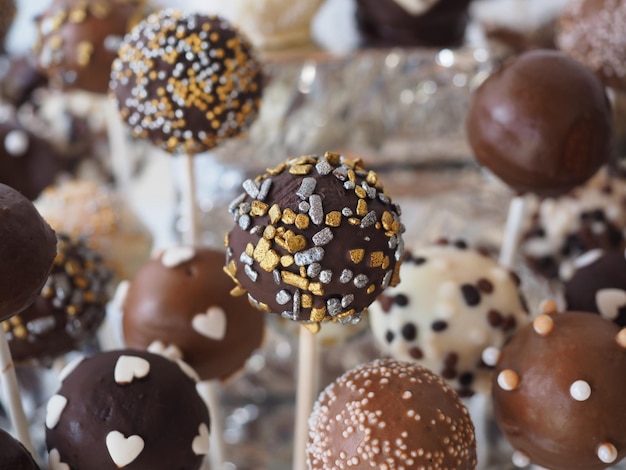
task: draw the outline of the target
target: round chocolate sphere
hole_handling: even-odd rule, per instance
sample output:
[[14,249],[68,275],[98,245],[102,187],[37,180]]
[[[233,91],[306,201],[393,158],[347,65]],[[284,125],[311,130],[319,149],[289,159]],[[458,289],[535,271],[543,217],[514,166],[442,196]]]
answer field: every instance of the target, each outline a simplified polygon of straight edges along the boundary
[[122,305],[124,338],[127,346],[143,350],[158,341],[167,346],[176,346],[180,351],[184,360],[195,369],[203,380],[225,379],[242,368],[254,350],[260,347],[264,334],[264,316],[242,297],[234,297],[228,294],[233,284],[223,271],[224,253],[210,248],[183,246],[170,247],[148,262],[136,273],[129,285]]
[[133,29],[125,38],[111,72],[111,87],[122,117],[129,125],[135,137],[146,138],[171,153],[195,154],[211,149],[224,140],[235,136],[249,127],[256,117],[260,104],[262,75],[261,66],[254,56],[249,41],[221,17],[207,16],[166,9],[153,14]]
[[366,170],[360,160],[352,161],[338,154],[328,152],[323,157],[307,156],[291,159],[255,179],[243,182],[245,192],[230,205],[236,225],[227,237],[227,271],[237,283],[235,294],[247,293],[250,300],[261,309],[297,321],[316,324],[329,321],[342,322],[358,321],[361,314],[387,286],[397,284],[399,263],[403,250],[402,233],[404,228],[400,221],[400,211],[385,192],[375,172]]
[[624,420],[626,387],[626,332],[613,323],[596,315],[578,312],[570,312],[562,314],[541,315],[515,335],[502,351],[493,376],[493,399],[496,419],[500,428],[516,451],[514,458],[521,462],[526,461],[555,470],[583,469],[587,470],[607,468],[626,456],[626,424]]
[[309,421],[309,438],[307,448],[308,463],[311,470],[325,470],[331,468],[403,468],[407,470],[430,469],[476,469],[475,431],[467,410],[455,392],[446,385],[439,376],[416,364],[386,359],[374,361],[357,367],[347,372],[324,390],[317,399]]
[[46,87],[48,83],[47,76],[37,69],[34,57],[30,55],[23,55],[14,57],[8,56],[4,57],[0,57],[0,97],[4,103],[8,103],[16,107],[20,106],[32,99],[35,90]]
[[0,468],[15,470],[39,470],[39,467],[31,455],[25,447],[8,433],[1,429],[0,430]]
[[86,246],[82,239],[72,239],[63,233],[57,233],[57,253],[52,270],[40,294],[32,305],[3,323],[13,358],[17,362],[32,360],[48,363],[59,355],[80,348],[86,342],[92,339],[105,317],[106,304],[112,293],[113,272],[104,265],[101,256]]
[[153,470],[159,468],[194,470],[199,469],[208,450],[210,422],[208,409],[196,391],[195,382],[179,364],[159,355],[141,351],[120,350],[101,353],[77,364],[71,363],[70,371],[64,371],[61,387],[50,399],[47,406],[46,425],[46,440],[51,468],[61,468],[103,470]]
[[621,0],[575,0],[566,4],[558,22],[557,44],[560,49],[583,63],[600,76],[603,82],[608,86],[622,89],[626,89],[626,31],[624,27],[626,23],[626,4]]
[[39,294],[51,270],[56,253],[56,237],[54,232],[42,218],[30,201],[16,190],[0,183],[0,293],[0,320],[4,320],[22,311],[32,303]]
[[46,10],[38,19],[39,39],[36,49],[39,66],[49,77],[52,85],[62,88],[75,88],[102,94],[107,93],[111,66],[124,35],[143,17],[145,0],[54,0]]
[[474,93],[466,121],[467,134],[476,159],[517,192],[530,192],[546,196],[561,195],[590,178],[610,157],[611,139],[611,109],[602,84],[592,72],[579,62],[558,51],[538,50],[525,53],[511,60],[490,75]]
[[416,362],[441,375],[460,396],[469,396],[477,392],[487,394],[490,390],[492,368],[482,360],[483,351],[490,347],[500,348],[515,331],[530,320],[520,291],[519,278],[512,272],[502,267],[489,256],[458,242],[454,244],[429,246],[407,252],[399,272],[402,281],[397,287],[388,289],[371,305],[369,318],[373,333],[382,352],[398,360]]

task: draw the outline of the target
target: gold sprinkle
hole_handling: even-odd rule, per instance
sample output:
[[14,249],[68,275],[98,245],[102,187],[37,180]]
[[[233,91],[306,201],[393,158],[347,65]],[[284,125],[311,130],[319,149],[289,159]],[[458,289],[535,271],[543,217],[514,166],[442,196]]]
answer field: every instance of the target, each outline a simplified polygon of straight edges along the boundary
[[254,250],[253,255],[254,260],[261,263],[264,258],[269,251],[271,247],[271,243],[267,240],[262,237],[257,244]]
[[342,162],[341,163],[346,166],[350,168],[355,168],[357,162],[347,158],[344,158]]
[[302,266],[300,266],[299,270],[301,278],[302,277],[307,277],[307,271],[306,267]]
[[262,302],[257,301],[255,306],[265,312],[269,313],[271,312],[271,308],[266,304]]
[[351,316],[355,313],[355,309],[350,309],[350,310],[343,312],[335,317],[335,318],[339,320],[340,319]]
[[376,185],[378,182],[378,176],[375,172],[370,170],[367,175],[366,178],[366,182],[370,185]]
[[77,314],[78,313],[78,309],[75,307],[77,306],[69,305],[66,308],[66,313],[71,316],[73,316]]
[[283,211],[282,215],[282,219],[281,219],[284,224],[291,225],[295,223],[296,217],[296,213],[292,210],[288,208]]
[[316,159],[311,157],[311,156],[304,155],[299,157],[293,161],[293,165],[299,165],[314,164],[318,163]]
[[498,374],[497,381],[498,385],[505,391],[511,391],[516,389],[519,385],[520,379],[516,372],[510,369],[505,369]]
[[382,226],[380,222],[377,221],[374,226],[376,230],[380,230]]
[[295,224],[298,229],[304,230],[308,228],[310,224],[310,219],[308,215],[304,214],[298,214],[295,220]]
[[306,247],[306,239],[301,234],[297,236],[290,237],[286,240],[287,250],[291,253],[295,253],[302,250]]
[[86,17],[86,10],[85,5],[80,5],[71,10],[68,18],[70,22],[75,23],[80,23],[84,21]]
[[26,328],[22,325],[18,325],[20,326],[16,326],[13,330],[13,335],[18,338],[20,339],[24,339],[28,336]]
[[11,324],[15,326],[20,325],[22,324],[21,317],[18,315],[11,317],[10,320],[9,320]]
[[309,285],[309,291],[311,291],[314,295],[319,296],[323,296],[324,294],[324,288],[322,283],[318,282],[311,282]]
[[266,203],[259,201],[256,200],[252,202],[250,214],[253,216],[258,216],[256,217],[264,216],[267,212],[269,207]]
[[234,261],[231,261],[227,266],[223,267],[223,270],[231,279],[236,280],[235,276],[236,272],[236,265]]
[[349,219],[348,217],[348,222],[352,225],[357,226],[355,225],[360,225],[360,219],[354,217],[350,217]]
[[389,256],[385,256],[385,257],[381,266],[381,267],[383,270],[387,270],[390,264],[390,260]]
[[339,227],[341,223],[342,216],[341,212],[337,211],[332,211],[327,214],[325,218],[325,223],[327,226],[334,227]]
[[92,303],[96,301],[96,297],[94,293],[90,291],[88,291],[84,293],[83,298],[84,301],[90,303]]
[[357,205],[356,211],[357,215],[362,217],[365,216],[368,212],[368,206],[367,202],[363,199],[359,199]]
[[274,204],[269,210],[270,223],[273,224],[277,223],[281,218],[282,214],[282,212],[279,205],[278,204]]
[[281,271],[281,277],[283,282],[290,285],[294,286],[303,290],[308,290],[309,283],[308,279],[302,277],[297,274],[287,271]]
[[360,186],[356,186],[354,189],[355,194],[360,198],[363,199],[367,197],[367,192]]
[[305,323],[301,325],[303,326],[313,334],[317,334],[321,329],[321,327],[319,323]]
[[266,254],[263,259],[260,263],[261,268],[267,272],[272,272],[278,265],[281,259],[279,255],[273,250],[269,250]]
[[291,166],[289,169],[289,173],[293,175],[304,176],[302,175],[307,175],[312,171],[313,167],[313,166],[309,164],[303,165],[296,165],[298,164]]
[[392,225],[394,221],[393,215],[388,211],[384,211],[381,218],[382,224],[384,229],[387,230],[391,230]]
[[74,260],[69,260],[65,265],[65,270],[70,276],[74,276],[80,273],[81,269],[79,264],[78,262]]
[[269,168],[267,169],[267,173],[270,175],[277,175],[281,173],[287,168],[287,164],[286,163],[282,163],[277,166],[273,168]]
[[309,294],[302,294],[301,299],[301,306],[304,308],[312,308],[313,296]]
[[375,286],[376,285],[372,284],[367,288],[367,291],[366,289],[367,294],[372,294],[375,290]]
[[380,267],[384,264],[385,257],[384,253],[381,251],[375,251],[377,252],[372,252],[370,255],[370,267],[377,268],[375,267]]
[[541,336],[545,336],[552,332],[554,328],[554,323],[553,319],[549,316],[545,314],[540,314],[534,319],[533,324],[533,328],[535,332]]
[[76,286],[84,290],[88,288],[89,286],[89,282],[85,277],[81,276],[77,277],[73,279]]
[[86,67],[90,64],[92,53],[93,55],[94,48],[93,44],[87,41],[82,41],[77,45],[76,52],[76,57],[78,65],[82,67]]
[[320,322],[324,320],[326,314],[326,310],[325,306],[320,308],[312,308],[311,311],[310,317],[311,321],[318,322]]
[[390,281],[389,286],[394,287],[398,285],[400,281],[400,277],[399,273],[401,264],[401,261],[397,261],[394,267],[392,278]]
[[254,245],[250,242],[246,245],[245,252],[248,256],[252,257],[254,252]]
[[347,174],[349,181],[355,182],[356,180],[356,176],[354,170],[350,169]]
[[294,264],[294,259],[292,255],[284,255],[283,257],[282,255],[280,262],[283,267],[288,267]]
[[240,286],[236,286],[230,291],[230,295],[234,297],[238,297],[246,294],[247,291],[242,287]]
[[263,233],[263,238],[269,240],[273,239],[276,235],[276,228],[272,225],[268,225],[265,229]]
[[338,166],[340,163],[341,156],[339,153],[333,152],[326,152],[324,156],[324,157],[328,162],[329,163],[334,166]]
[[364,258],[365,250],[363,249],[351,249],[353,250],[349,250],[349,253],[351,261],[355,264],[356,264],[360,263],[363,259]]

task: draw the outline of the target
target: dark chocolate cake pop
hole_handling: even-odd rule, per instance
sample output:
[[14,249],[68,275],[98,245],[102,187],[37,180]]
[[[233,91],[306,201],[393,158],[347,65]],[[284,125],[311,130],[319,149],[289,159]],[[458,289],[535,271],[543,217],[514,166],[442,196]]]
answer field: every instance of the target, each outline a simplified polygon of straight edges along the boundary
[[514,461],[524,467],[528,462],[555,470],[602,469],[616,463],[626,455],[626,422],[623,418],[626,411],[626,332],[613,323],[596,315],[578,312],[570,312],[561,314],[539,315],[532,324],[519,331],[504,348],[494,371],[493,396],[496,420],[500,428],[515,449]]
[[208,450],[210,422],[207,408],[197,392],[194,380],[187,375],[179,364],[159,355],[141,351],[122,350],[101,353],[78,364],[64,377],[60,389],[48,402],[46,420],[46,441],[51,469],[128,470],[182,469],[198,470]]
[[8,103],[16,107],[19,107],[31,99],[33,93],[36,89],[46,87],[48,83],[47,77],[40,71],[36,67],[35,59],[29,55],[24,55],[15,57],[8,56],[4,57],[0,57],[0,99],[4,102]]
[[43,219],[29,200],[11,187],[0,183],[0,264],[1,268],[0,273],[0,320],[4,320],[22,311],[34,301],[41,290],[51,270],[56,253],[56,237],[54,232]]
[[7,336],[13,359],[17,362],[32,360],[47,362],[62,354],[79,348],[86,342],[90,340],[104,319],[106,304],[111,296],[113,275],[111,270],[105,266],[101,256],[86,246],[82,239],[72,239],[63,233],[58,233],[57,253],[51,273],[35,302],[23,311],[4,322],[3,326]]
[[9,470],[39,470],[39,468],[32,456],[25,447],[8,433],[1,429],[0,430],[0,468]]
[[476,469],[476,447],[474,427],[467,410],[454,391],[447,386],[439,376],[416,364],[387,359],[373,361],[346,372],[320,394],[309,421],[310,428],[307,453],[310,470],[322,470],[344,468],[367,468],[415,470],[422,469],[442,470],[446,469],[467,470]]
[[316,330],[320,322],[357,322],[361,314],[387,286],[398,284],[397,274],[403,250],[402,233],[404,228],[400,221],[400,210],[384,191],[376,173],[366,170],[360,160],[352,161],[336,153],[327,152],[323,157],[307,156],[291,159],[257,178],[243,182],[245,192],[229,206],[237,226],[227,236],[227,271],[237,283],[234,294],[248,293],[249,300],[264,311],[280,314],[284,317],[309,324]]
[[122,118],[128,123],[135,137],[146,138],[171,153],[194,154],[211,149],[224,140],[237,135],[249,127],[254,120],[260,105],[262,73],[260,64],[254,57],[248,40],[222,18],[181,12],[176,10],[166,9],[152,15],[133,29],[121,46],[111,74],[111,89],[117,101]]
[[256,348],[260,347],[264,334],[264,316],[242,297],[234,297],[229,294],[232,284],[228,276],[223,272],[224,252],[205,247],[175,246],[165,250],[147,263],[139,270],[130,283],[122,306],[125,344],[131,348],[146,349],[157,340],[168,346],[174,345],[181,351],[183,359],[196,370],[203,380],[225,379],[243,367],[245,362]]
[[530,192],[546,196],[557,196],[588,180],[610,158],[611,140],[611,109],[602,84],[592,72],[579,62],[558,51],[537,50],[525,53],[511,60],[491,75],[474,93],[466,121],[469,141],[479,163],[485,166],[517,192]]

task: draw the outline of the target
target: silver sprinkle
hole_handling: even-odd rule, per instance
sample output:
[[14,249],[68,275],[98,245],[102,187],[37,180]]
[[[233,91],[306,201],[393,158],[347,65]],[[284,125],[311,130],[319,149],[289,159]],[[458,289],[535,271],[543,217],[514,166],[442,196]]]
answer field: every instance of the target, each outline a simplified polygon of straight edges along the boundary
[[323,260],[325,252],[323,248],[319,247],[314,247],[307,250],[295,253],[294,258],[295,264],[298,266],[305,266]]
[[343,185],[346,190],[352,190],[355,188],[355,184],[353,181],[349,180],[347,181],[345,181]]
[[326,305],[328,313],[333,317],[341,313],[342,311],[341,303],[339,299],[335,298],[331,298],[327,300]]
[[332,271],[330,270],[325,270],[320,272],[319,277],[320,281],[324,284],[329,284],[332,280]]
[[282,281],[282,278],[280,272],[277,270],[273,270],[272,275],[273,273],[273,278],[276,285],[280,285]]
[[316,278],[319,274],[321,270],[321,265],[318,263],[311,263],[307,268],[307,276],[310,278]]
[[248,179],[244,181],[242,185],[244,190],[245,190],[249,197],[256,199],[259,194],[258,182],[257,184],[253,179]]
[[399,238],[399,242],[395,252],[395,257],[396,261],[398,261],[402,258],[404,251],[404,242],[402,238]]
[[400,206],[399,205],[394,203],[395,204],[392,204],[393,209],[397,215],[398,216],[402,215],[402,211]]
[[325,160],[322,160],[317,163],[315,167],[317,171],[320,175],[325,175],[329,174],[332,170],[333,169],[332,165]]
[[385,289],[388,287],[391,280],[392,275],[392,271],[387,271],[382,280],[381,285],[382,288]]
[[353,283],[354,283],[355,287],[360,288],[364,288],[368,285],[369,279],[366,275],[362,274],[358,274],[354,279]]
[[250,216],[246,214],[245,214],[240,217],[239,216],[238,224],[242,230],[246,230],[250,227],[251,221]]
[[350,217],[353,215],[353,211],[348,207],[344,207],[341,212],[345,217]]
[[252,206],[250,202],[243,202],[239,207],[239,213],[242,214],[249,214],[251,210]]
[[389,238],[388,243],[388,247],[393,250],[394,249],[397,247],[398,241],[398,237],[395,235],[393,235]]
[[240,256],[240,261],[243,263],[247,265],[252,265],[254,261],[253,258],[248,255],[244,252],[242,252]]
[[361,312],[359,312],[352,315],[344,317],[339,320],[340,323],[344,325],[349,324],[356,324],[360,322],[361,318]]
[[259,201],[264,201],[266,198],[268,194],[272,184],[272,182],[271,178],[266,178],[262,183],[260,189],[258,193],[257,198]]
[[244,268],[246,275],[255,283],[258,277],[258,273],[252,269],[252,267],[248,265],[245,265]]
[[354,295],[352,294],[346,294],[341,300],[341,304],[343,308],[347,308],[353,301],[354,299]]
[[312,222],[316,225],[320,225],[324,220],[324,215],[321,198],[319,195],[311,195],[309,199],[310,207],[311,205],[309,212],[309,216]]
[[301,201],[298,207],[300,212],[302,213],[306,213],[308,212],[310,208],[310,204],[306,201]]
[[373,199],[375,199],[377,194],[377,190],[373,187],[369,186],[364,180],[361,185],[364,190],[366,191],[368,198]]
[[250,233],[254,235],[258,234],[262,234],[265,228],[264,226],[254,226],[250,231]]
[[341,274],[339,279],[341,283],[347,283],[351,280],[353,276],[353,272],[352,271],[348,269],[344,269]]
[[379,200],[384,203],[386,204],[390,203],[390,200],[384,193],[380,192],[379,191],[378,196]]
[[52,316],[47,316],[45,317],[37,318],[27,323],[27,330],[35,335],[40,335],[46,333],[54,328],[56,324],[56,319]]
[[286,305],[291,299],[292,298],[290,293],[286,290],[280,290],[276,295],[276,302],[280,305]]
[[232,213],[236,211],[239,205],[245,199],[246,195],[245,193],[242,193],[238,196],[232,201],[231,202],[228,207],[228,211]]
[[317,182],[316,182],[315,178],[307,177],[302,180],[300,187],[296,193],[301,199],[305,200],[309,198],[314,192],[316,187]]
[[370,226],[375,224],[377,219],[375,211],[370,211],[369,213],[365,215],[361,221],[361,225],[360,223],[361,228],[369,227]]
[[312,239],[313,243],[317,246],[321,246],[325,245],[330,242],[333,238],[332,230],[328,227],[327,227],[313,235]]
[[293,320],[295,320],[295,316],[294,316],[293,312],[289,311],[283,311],[282,313],[281,311],[281,316],[286,319]]
[[342,166],[337,168],[332,172],[336,177],[342,181],[345,181],[347,178],[348,168],[344,166]]
[[294,293],[293,294],[293,312],[294,318],[298,318],[300,314],[301,308],[301,295],[300,290],[296,289]]

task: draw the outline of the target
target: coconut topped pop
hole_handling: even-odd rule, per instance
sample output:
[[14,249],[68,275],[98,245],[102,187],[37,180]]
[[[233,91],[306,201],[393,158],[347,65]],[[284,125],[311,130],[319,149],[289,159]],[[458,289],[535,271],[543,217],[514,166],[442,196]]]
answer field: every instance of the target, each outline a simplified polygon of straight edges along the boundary
[[261,65],[254,57],[248,40],[222,18],[182,12],[177,10],[167,9],[155,13],[139,24],[126,36],[119,50],[119,57],[113,63],[110,86],[118,105],[122,117],[130,126],[135,137],[146,138],[171,153],[196,154],[213,148],[223,140],[237,135],[254,121],[260,104],[262,74]]
[[404,229],[400,221],[400,210],[384,191],[376,173],[365,169],[360,160],[352,161],[336,153],[327,152],[324,156],[305,156],[291,159],[255,179],[243,182],[244,192],[229,206],[237,226],[227,235],[227,270],[237,285],[232,294],[248,294],[249,300],[262,310],[308,324],[314,332],[321,322],[331,321],[345,323],[358,320],[361,314],[387,286],[398,284],[397,274],[403,250],[402,233]]

